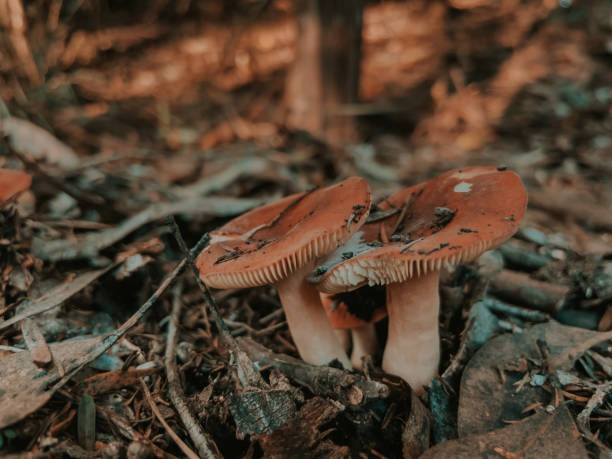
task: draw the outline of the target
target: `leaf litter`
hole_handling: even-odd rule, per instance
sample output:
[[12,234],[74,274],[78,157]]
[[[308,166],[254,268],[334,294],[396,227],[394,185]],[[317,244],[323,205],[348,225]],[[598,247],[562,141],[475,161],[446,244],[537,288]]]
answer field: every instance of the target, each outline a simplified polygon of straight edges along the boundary
[[[24,10],[19,2],[0,1],[0,12],[10,3],[11,21],[0,15],[5,40],[0,41],[0,100],[3,168],[27,170],[33,185],[0,208],[0,430],[0,456],[18,452],[86,458],[94,447],[98,455],[281,457],[301,455],[403,457],[437,457],[552,457],[608,454],[612,439],[610,426],[611,330],[610,222],[609,67],[597,46],[609,37],[609,5],[580,11],[589,27],[588,41],[580,21],[553,2],[529,1],[517,8],[491,2],[421,2],[368,4],[364,12],[361,102],[337,107],[338,113],[367,114],[359,120],[370,141],[353,148],[291,130],[280,121],[287,107],[278,90],[298,42],[292,5],[274,1],[254,13],[246,3],[231,12],[213,2],[197,6],[181,2],[147,5],[143,23],[126,26],[110,13],[51,1],[48,12]],[[207,307],[191,276],[178,273],[185,263],[165,219],[172,214],[191,243],[239,213],[277,197],[322,186],[347,175],[365,175],[380,200],[408,183],[418,183],[442,171],[469,163],[506,164],[522,176],[532,198],[523,228],[510,243],[492,253],[497,262],[483,260],[445,272],[441,284],[442,373],[420,399],[402,382],[379,370],[380,355],[365,360],[363,373],[309,366],[298,360],[273,287],[212,293],[220,315]],[[408,140],[404,124],[400,130],[374,120],[377,116],[394,117],[400,112],[416,127]],[[181,279],[172,295],[161,294],[175,277]],[[453,210],[440,207],[439,224],[443,226]],[[205,18],[205,27],[190,26],[194,18]],[[385,334],[384,321],[377,329],[382,344]],[[390,216],[373,210],[371,220]],[[409,213],[409,206],[391,211]]]

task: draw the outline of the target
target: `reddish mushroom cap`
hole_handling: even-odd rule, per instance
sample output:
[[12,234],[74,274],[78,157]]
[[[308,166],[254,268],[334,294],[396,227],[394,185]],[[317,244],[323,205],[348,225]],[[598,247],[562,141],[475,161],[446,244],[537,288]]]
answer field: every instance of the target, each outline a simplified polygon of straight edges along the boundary
[[370,323],[378,322],[387,316],[384,300],[384,295],[381,304],[374,307],[369,318],[360,317],[351,310],[343,300],[335,299],[333,294],[329,294],[321,293],[321,301],[332,327],[336,329],[349,329],[361,327]]
[[8,169],[1,168],[0,171],[0,203],[6,201],[17,194],[26,190],[31,186],[31,176],[24,172]]
[[472,260],[485,251],[499,245],[511,237],[518,228],[526,209],[527,195],[520,178],[513,172],[493,167],[466,167],[443,174],[427,182],[401,190],[380,204],[382,210],[397,210],[393,214],[378,221],[376,231],[370,223],[358,244],[354,242],[353,257],[340,262],[336,252],[323,262],[310,278],[321,292],[332,293],[353,290],[365,284],[376,285],[400,282],[440,268],[445,265],[453,265]]
[[270,284],[280,281],[307,263],[332,251],[345,242],[364,222],[370,207],[370,193],[368,184],[362,178],[354,177],[332,186],[290,196],[273,203],[251,211],[231,221],[211,234],[211,245],[203,250],[196,261],[201,277],[209,286],[217,288],[239,288]]

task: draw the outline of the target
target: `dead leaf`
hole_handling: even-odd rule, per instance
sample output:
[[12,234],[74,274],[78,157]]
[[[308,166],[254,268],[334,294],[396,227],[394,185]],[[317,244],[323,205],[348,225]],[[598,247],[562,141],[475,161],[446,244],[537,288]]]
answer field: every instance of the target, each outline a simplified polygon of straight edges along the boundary
[[454,458],[458,459],[487,458],[526,459],[530,458],[545,459],[569,458],[580,459],[587,459],[589,456],[581,440],[580,435],[566,406],[561,404],[552,414],[541,411],[520,422],[484,434],[472,435],[442,443],[430,449],[420,456],[421,459],[436,458]]
[[17,353],[0,360],[0,430],[19,421],[45,404],[51,397],[55,391],[54,385],[62,378],[58,368],[62,366],[67,374],[78,367],[89,350],[102,341],[103,337],[89,339],[49,345],[55,360],[60,364],[48,369],[40,368],[34,363],[32,354],[27,351]]
[[17,353],[0,360],[0,430],[19,421],[45,404],[57,390],[70,380],[74,373],[97,358],[109,349],[132,327],[137,324],[144,315],[156,302],[159,297],[167,288],[186,264],[184,260],[176,265],[172,272],[168,274],[160,285],[144,304],[114,332],[91,339],[60,343],[49,345],[56,365],[48,370],[42,369],[33,364],[31,352],[26,351]]
[[21,312],[15,315],[11,318],[0,322],[0,330],[10,326],[24,319],[38,314],[48,310],[60,304],[84,288],[114,266],[114,264],[102,269],[88,272],[80,275],[73,279],[69,282],[65,282],[52,289],[42,296],[37,299],[24,301],[21,305]]
[[[524,358],[533,364],[543,359],[536,341],[545,341],[550,351],[550,363],[555,362],[552,369],[565,369],[573,364],[580,354],[600,341],[610,337],[608,333],[601,333],[579,328],[564,326],[556,322],[552,321],[547,323],[536,325],[519,334],[509,334],[497,337],[484,345],[474,356],[466,366],[461,382],[458,415],[458,431],[460,437],[485,433],[504,426],[506,421],[516,421],[524,418],[523,410],[527,407],[536,403],[548,404],[551,395],[539,385],[531,385],[528,373],[510,370],[518,360]],[[518,390],[516,383],[527,377],[528,379],[522,390]],[[540,375],[544,378],[544,369]]]
[[28,318],[21,322],[21,330],[27,347],[32,356],[33,362],[39,366],[44,366],[52,362],[52,357],[46,341],[39,327],[33,320]]

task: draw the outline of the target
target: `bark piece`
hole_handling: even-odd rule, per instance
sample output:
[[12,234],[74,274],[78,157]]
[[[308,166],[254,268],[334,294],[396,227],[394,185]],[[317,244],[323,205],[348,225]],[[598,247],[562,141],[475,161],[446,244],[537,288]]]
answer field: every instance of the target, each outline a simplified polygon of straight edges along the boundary
[[337,416],[344,408],[341,404],[316,397],[307,402],[287,425],[270,434],[259,437],[259,442],[264,452],[264,456],[268,458],[309,457],[324,457],[333,458],[348,457],[349,453],[348,447],[334,445],[330,440],[323,440],[329,431],[321,432],[319,428],[324,424]]
[[268,390],[252,389],[241,394],[233,395],[230,400],[229,408],[236,423],[239,435],[270,433],[275,431],[295,416],[296,407],[291,392],[283,390]]
[[31,319],[27,319],[22,322],[21,330],[27,347],[32,357],[32,361],[37,365],[42,366],[49,364],[52,360],[52,356],[46,341],[38,325]]

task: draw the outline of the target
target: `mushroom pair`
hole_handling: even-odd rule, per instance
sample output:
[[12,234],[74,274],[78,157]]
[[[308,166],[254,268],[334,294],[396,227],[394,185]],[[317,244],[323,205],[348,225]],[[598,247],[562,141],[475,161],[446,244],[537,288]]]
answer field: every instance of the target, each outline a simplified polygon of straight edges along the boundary
[[[439,300],[438,287],[440,270],[444,267],[474,260],[482,253],[503,243],[515,233],[525,212],[527,200],[526,190],[516,173],[493,167],[469,167],[448,172],[425,183],[403,189],[382,202],[377,212],[372,212],[362,231],[350,240],[350,257],[342,256],[348,250],[342,246],[321,263],[309,278],[322,292],[335,293],[350,291],[365,285],[386,285],[386,304],[389,320],[388,334],[382,365],[386,372],[400,376],[418,393],[432,380],[438,370],[440,347],[438,329]],[[333,322],[336,311],[329,313]],[[338,314],[347,312],[337,308]]]
[[312,364],[325,365],[336,358],[345,368],[350,368],[350,363],[343,347],[328,320],[316,288],[306,280],[306,276],[314,269],[315,261],[344,244],[363,224],[369,212],[371,202],[369,187],[363,178],[353,177],[333,186],[293,195],[251,211],[232,220],[211,234],[210,245],[201,252],[196,261],[202,280],[209,286],[215,288],[242,288],[272,284],[277,289],[293,340],[302,359]]

